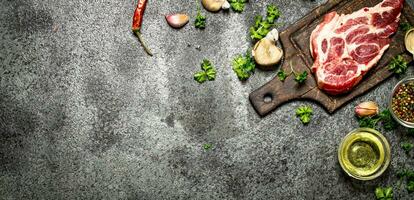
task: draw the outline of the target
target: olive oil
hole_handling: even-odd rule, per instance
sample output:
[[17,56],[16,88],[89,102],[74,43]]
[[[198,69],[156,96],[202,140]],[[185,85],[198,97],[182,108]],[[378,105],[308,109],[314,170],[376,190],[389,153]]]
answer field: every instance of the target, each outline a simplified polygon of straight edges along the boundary
[[353,131],[344,138],[339,148],[338,152],[338,156],[340,164],[346,173],[353,177],[357,179],[364,180],[370,180],[375,178],[382,174],[388,166],[390,161],[390,148],[388,143],[384,136],[375,130],[366,128],[362,128]]

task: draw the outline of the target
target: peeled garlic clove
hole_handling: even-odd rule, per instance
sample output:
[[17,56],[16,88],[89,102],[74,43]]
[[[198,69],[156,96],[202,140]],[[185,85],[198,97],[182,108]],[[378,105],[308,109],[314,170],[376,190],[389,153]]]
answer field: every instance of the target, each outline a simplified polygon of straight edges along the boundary
[[279,33],[277,29],[274,29],[268,33],[265,38],[267,38],[267,39],[275,41],[275,42],[279,40]]
[[276,46],[276,45],[274,41],[269,39],[265,38],[257,42],[252,51],[252,55],[253,55],[256,62],[259,66],[259,68],[261,68],[265,70],[269,70],[273,69],[273,66],[280,62],[281,59],[283,55],[283,50]]
[[225,2],[227,0],[202,0],[202,4],[206,10],[210,11],[211,12],[216,12],[220,10],[222,6]]
[[414,29],[409,29],[411,30],[407,31],[405,38],[405,45],[407,50],[414,56]]
[[377,115],[379,113],[379,109],[378,104],[372,101],[368,101],[360,104],[355,108],[355,112],[358,117],[368,117]]
[[227,1],[225,1],[221,8],[224,10],[226,10],[230,9],[231,6],[229,2]]
[[176,28],[181,28],[186,25],[189,21],[189,16],[185,14],[170,14],[165,16],[168,23],[171,27]]

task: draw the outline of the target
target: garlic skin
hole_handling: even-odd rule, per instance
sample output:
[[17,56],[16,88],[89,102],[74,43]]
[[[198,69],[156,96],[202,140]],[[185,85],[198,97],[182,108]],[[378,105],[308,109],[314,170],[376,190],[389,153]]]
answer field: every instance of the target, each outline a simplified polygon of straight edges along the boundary
[[377,115],[379,113],[379,109],[378,104],[372,101],[368,101],[366,102],[361,103],[355,107],[355,112],[358,117],[368,117]]
[[265,38],[271,40],[275,41],[276,43],[279,39],[279,33],[277,29],[272,29],[266,36]]
[[165,17],[167,21],[167,22],[171,27],[176,28],[181,28],[186,25],[189,21],[189,16],[185,14],[169,14],[171,15],[166,15]]
[[227,1],[225,1],[221,8],[224,10],[226,10],[230,9],[231,6],[229,2]]
[[202,4],[205,9],[211,12],[215,12],[219,11],[222,7],[222,6],[225,2],[227,0],[202,0]]

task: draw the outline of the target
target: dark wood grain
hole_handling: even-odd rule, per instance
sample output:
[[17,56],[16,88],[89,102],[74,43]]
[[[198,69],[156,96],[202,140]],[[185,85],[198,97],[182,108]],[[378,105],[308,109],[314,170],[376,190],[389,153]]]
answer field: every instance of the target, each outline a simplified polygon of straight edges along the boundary
[[[389,48],[378,63],[350,93],[338,96],[332,96],[327,94],[318,88],[314,77],[310,70],[313,63],[313,59],[310,54],[309,39],[312,32],[317,25],[323,20],[323,16],[328,12],[335,11],[339,14],[348,14],[358,10],[364,7],[371,7],[381,2],[383,0],[329,0],[327,3],[317,8],[280,34],[280,39],[285,53],[285,57],[281,67],[285,71],[290,72],[290,62],[296,72],[308,71],[308,79],[304,85],[298,85],[294,80],[294,76],[290,75],[283,83],[276,77],[272,80],[250,94],[249,98],[253,106],[259,115],[264,116],[268,114],[279,106],[292,100],[305,99],[315,101],[321,104],[329,113],[333,113],[342,106],[356,97],[362,95],[393,75],[387,68],[387,65],[394,56],[402,54],[408,61],[412,61],[412,56],[405,50],[404,43],[404,39],[405,33],[400,30],[392,37],[392,42]],[[401,18],[401,22],[409,22],[414,25],[414,14],[408,3],[405,3]],[[270,97],[271,100],[265,102],[265,97]],[[385,99],[389,94],[384,94]]]

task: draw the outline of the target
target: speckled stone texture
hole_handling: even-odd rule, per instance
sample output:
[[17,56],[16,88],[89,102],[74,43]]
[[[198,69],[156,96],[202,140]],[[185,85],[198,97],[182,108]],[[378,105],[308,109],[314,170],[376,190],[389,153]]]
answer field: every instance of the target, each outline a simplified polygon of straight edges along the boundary
[[[387,173],[375,181],[363,182],[352,180],[343,173],[337,161],[337,148],[342,137],[358,126],[353,114],[353,107],[361,101],[375,100],[384,108],[390,91],[399,78],[393,78],[331,115],[313,102],[294,102],[284,105],[265,118],[260,118],[249,103],[247,94],[275,77],[275,71],[269,72],[258,71],[248,82],[240,83],[231,68],[231,59],[252,46],[247,33],[255,15],[265,13],[265,5],[276,3],[283,12],[282,22],[286,23],[282,30],[325,1],[296,0],[250,1],[242,15],[232,12],[207,13],[207,29],[199,30],[194,28],[193,21],[196,11],[196,1],[169,0],[149,2],[142,31],[155,56],[147,56],[129,29],[136,1],[97,0],[79,1],[57,0],[0,0],[0,199],[374,199],[373,189],[378,185],[397,185],[396,171],[403,166],[414,167],[413,158],[405,154],[399,147],[406,129],[384,133],[392,145],[392,163]],[[203,58],[210,59],[218,69],[217,80],[200,85],[192,79]],[[163,15],[175,12],[187,12],[193,17],[189,25],[180,30],[174,30],[167,25]],[[294,115],[295,108],[304,104],[313,106],[315,112],[310,125],[304,126]],[[397,199],[410,199],[409,194],[404,189],[395,191]],[[208,143],[214,146],[209,150],[203,150],[202,145]],[[414,74],[411,66],[408,74]]]

